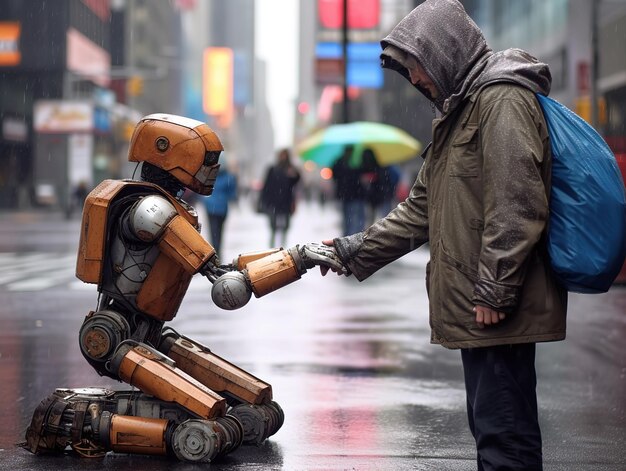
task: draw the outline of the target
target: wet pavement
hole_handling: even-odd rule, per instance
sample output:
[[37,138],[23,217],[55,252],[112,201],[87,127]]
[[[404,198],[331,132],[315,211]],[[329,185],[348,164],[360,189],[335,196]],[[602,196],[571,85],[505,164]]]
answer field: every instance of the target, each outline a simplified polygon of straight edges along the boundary
[[[96,288],[73,280],[73,257],[78,237],[78,220],[65,221],[59,214],[0,213],[0,424],[0,469],[21,470],[109,469],[198,470],[475,470],[474,445],[466,423],[463,381],[459,352],[430,345],[424,277],[427,253],[420,249],[382,270],[364,283],[311,271],[299,281],[233,312],[221,311],[210,302],[210,285],[202,278],[195,279],[172,327],[273,385],[274,397],[285,412],[285,426],[260,447],[243,447],[216,463],[197,465],[150,457],[110,454],[103,459],[81,459],[74,455],[37,457],[14,445],[21,441],[35,406],[57,387],[105,386],[125,390],[126,386],[98,376],[80,356],[76,336],[85,314],[96,305]],[[568,340],[539,346],[537,353],[538,390],[546,470],[626,471],[626,287],[615,287],[604,295],[570,295]],[[265,249],[269,238],[268,222],[244,201],[230,213],[225,230],[224,260],[241,252]],[[293,220],[286,246],[337,236],[340,220],[335,207],[302,202]]]

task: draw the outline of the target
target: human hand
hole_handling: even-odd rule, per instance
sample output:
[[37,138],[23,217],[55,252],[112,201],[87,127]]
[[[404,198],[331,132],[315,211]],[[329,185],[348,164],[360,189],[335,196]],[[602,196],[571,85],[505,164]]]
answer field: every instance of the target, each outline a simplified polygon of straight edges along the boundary
[[479,305],[476,305],[473,309],[476,315],[476,322],[479,328],[484,328],[485,326],[494,325],[501,321],[505,319],[506,315],[502,312],[499,312],[488,307]]
[[299,249],[299,253],[303,260],[307,268],[311,268],[316,265],[320,266],[320,270],[323,276],[327,273],[329,269],[338,274],[343,274],[347,276],[348,272],[347,268],[341,262],[332,246],[332,240],[331,244],[323,243],[325,244],[310,243],[302,245]]
[[[323,244],[330,247],[334,247],[334,243],[333,239],[327,239],[322,241]],[[329,267],[326,267],[320,266],[320,271],[322,276],[325,276],[329,270]],[[334,272],[340,275],[343,273]]]

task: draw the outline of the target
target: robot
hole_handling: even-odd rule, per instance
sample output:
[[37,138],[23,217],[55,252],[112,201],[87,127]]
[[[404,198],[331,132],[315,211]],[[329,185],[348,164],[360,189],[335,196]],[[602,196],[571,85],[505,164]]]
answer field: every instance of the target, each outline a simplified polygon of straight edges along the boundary
[[98,284],[97,309],[87,314],[79,333],[79,347],[86,361],[100,374],[129,384],[137,389],[117,392],[98,388],[58,389],[38,405],[27,430],[25,448],[34,453],[63,452],[68,446],[83,456],[102,456],[108,451],[173,456],[183,461],[207,462],[231,452],[243,444],[259,444],[278,431],[284,421],[284,412],[273,399],[272,386],[213,353],[210,349],[164,325],[176,315],[193,275],[200,273],[212,283],[211,298],[218,307],[231,311],[247,304],[253,294],[259,298],[301,278],[310,269],[318,265],[338,271],[345,270],[332,248],[315,243],[239,255],[231,264],[221,265],[213,247],[201,235],[196,211],[181,198],[185,188],[202,195],[210,195],[219,169],[218,159],[223,147],[217,135],[205,123],[172,114],[153,114],[142,118],[135,128],[129,147],[128,161],[141,163],[141,180],[105,180],[88,195],[84,205],[75,276],[86,283]]

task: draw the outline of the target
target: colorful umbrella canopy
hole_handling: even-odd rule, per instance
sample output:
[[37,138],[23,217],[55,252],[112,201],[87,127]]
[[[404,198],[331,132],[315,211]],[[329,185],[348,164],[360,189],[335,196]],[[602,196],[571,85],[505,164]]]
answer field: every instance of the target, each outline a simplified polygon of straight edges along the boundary
[[344,124],[331,125],[314,133],[302,141],[296,148],[298,154],[306,161],[312,161],[321,166],[331,166],[342,154],[346,146],[353,145],[357,151],[369,148],[373,150],[379,165],[386,166],[403,162],[414,158],[421,150],[421,143],[399,128],[381,123],[360,121]]

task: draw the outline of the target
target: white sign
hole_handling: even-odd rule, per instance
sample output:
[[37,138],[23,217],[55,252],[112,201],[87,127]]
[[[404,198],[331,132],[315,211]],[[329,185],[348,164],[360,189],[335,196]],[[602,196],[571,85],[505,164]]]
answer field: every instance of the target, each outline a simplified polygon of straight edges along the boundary
[[14,119],[16,118],[5,117],[2,122],[2,135],[5,140],[17,141],[22,142],[26,142],[28,134],[26,122],[24,120]]
[[60,133],[89,132],[93,130],[94,116],[93,106],[91,102],[87,101],[44,100],[43,100],[35,102],[34,111],[34,131],[42,133]]
[[68,178],[71,189],[79,185],[77,184],[84,183],[89,189],[92,185],[92,164],[93,142],[93,135],[84,133],[78,134],[70,134],[68,141]]

